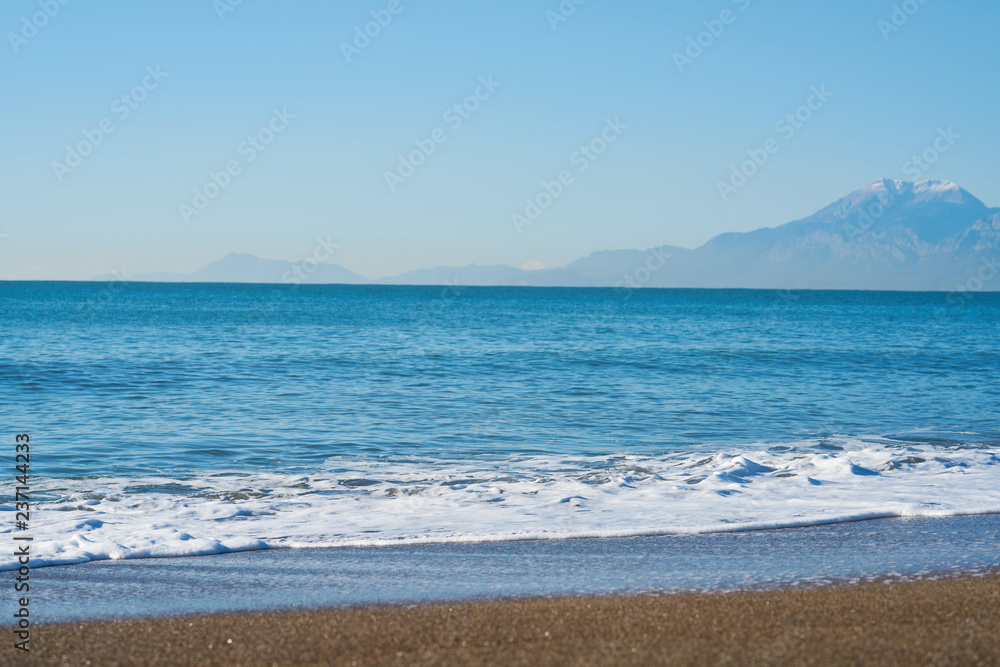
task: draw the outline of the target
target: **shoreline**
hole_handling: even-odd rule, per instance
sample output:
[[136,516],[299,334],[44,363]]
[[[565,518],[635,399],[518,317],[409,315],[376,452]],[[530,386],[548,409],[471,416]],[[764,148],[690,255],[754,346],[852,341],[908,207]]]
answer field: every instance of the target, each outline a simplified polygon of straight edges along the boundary
[[1000,662],[1000,573],[978,576],[951,576],[939,579],[757,591],[546,597],[498,600],[385,605],[301,611],[251,612],[130,620],[38,625],[32,629],[33,650],[26,664],[188,664],[211,665],[331,664],[635,664],[859,664],[975,664]]
[[1000,515],[977,515],[968,517],[889,519],[788,529],[673,536],[299,549],[273,549],[206,556],[105,561],[37,569],[32,572],[32,602],[38,610],[38,624],[238,612],[272,612],[399,603],[403,604],[564,596],[771,590],[943,576],[1000,572]]

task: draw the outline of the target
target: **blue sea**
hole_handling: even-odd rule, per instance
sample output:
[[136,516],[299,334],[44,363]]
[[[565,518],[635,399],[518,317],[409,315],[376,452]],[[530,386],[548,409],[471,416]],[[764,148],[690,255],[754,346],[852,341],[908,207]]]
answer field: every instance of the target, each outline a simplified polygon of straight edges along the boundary
[[[202,555],[276,547],[352,546],[707,533],[822,524],[892,516],[928,517],[1000,513],[1000,294],[731,290],[0,282],[0,420],[12,477],[15,433],[30,433],[34,566],[154,556]],[[12,480],[2,492],[4,510],[14,510]],[[16,567],[10,555],[0,557],[0,568]]]

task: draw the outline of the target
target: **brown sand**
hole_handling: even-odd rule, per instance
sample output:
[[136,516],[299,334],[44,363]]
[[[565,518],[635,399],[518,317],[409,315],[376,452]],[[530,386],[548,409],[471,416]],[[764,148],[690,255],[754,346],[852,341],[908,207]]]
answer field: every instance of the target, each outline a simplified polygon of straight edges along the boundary
[[1000,665],[1000,575],[986,577],[767,592],[535,599],[276,613],[258,613],[34,627],[30,657],[5,646],[0,655],[2,664],[129,665],[411,665],[460,665],[721,664],[725,665],[790,664]]

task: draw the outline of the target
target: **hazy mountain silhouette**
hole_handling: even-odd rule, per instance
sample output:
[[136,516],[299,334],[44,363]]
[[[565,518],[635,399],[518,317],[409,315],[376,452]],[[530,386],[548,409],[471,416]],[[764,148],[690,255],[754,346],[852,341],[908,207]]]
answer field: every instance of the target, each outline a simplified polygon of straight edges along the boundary
[[[721,234],[695,250],[666,246],[646,250],[599,251],[557,270],[523,271],[509,267],[487,267],[441,268],[411,272],[379,281],[384,283],[433,284],[580,285],[650,287],[731,287],[768,288],[952,290],[977,275],[982,267],[1000,259],[1000,209],[992,209],[954,183],[943,181],[906,182],[883,179],[852,193],[804,219],[751,232]],[[1000,278],[984,282],[981,289],[1000,290]]]
[[[371,282],[367,279],[337,264],[293,262],[263,259],[249,254],[231,253],[225,257],[212,263],[191,274],[161,273],[140,274],[126,279],[145,282],[196,282],[219,283],[273,283],[354,284]],[[93,280],[116,280],[114,275],[106,275],[93,278]]]
[[[382,284],[474,286],[479,285],[667,287],[733,287],[787,289],[862,289],[953,290],[978,276],[975,289],[1000,290],[1000,208],[990,208],[956,184],[946,181],[908,182],[882,179],[833,203],[807,218],[750,232],[720,234],[695,250],[670,246],[641,250],[598,251],[561,268],[528,271],[504,265],[490,266],[441,267],[417,270],[373,281]],[[291,279],[294,263],[233,253],[193,274],[144,274],[135,280],[174,282],[253,282],[364,283],[373,282],[338,265],[321,264],[303,281]]]

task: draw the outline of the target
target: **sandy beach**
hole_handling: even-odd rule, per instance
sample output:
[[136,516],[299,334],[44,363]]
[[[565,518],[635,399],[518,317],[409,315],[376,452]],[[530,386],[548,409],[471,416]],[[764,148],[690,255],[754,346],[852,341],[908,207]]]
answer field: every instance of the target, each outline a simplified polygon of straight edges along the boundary
[[1000,663],[1000,575],[773,591],[663,595],[566,597],[266,613],[252,613],[38,626],[33,631],[31,656],[5,654],[4,663],[60,665],[385,665],[438,664],[454,665],[677,664],[881,664],[987,665]]

